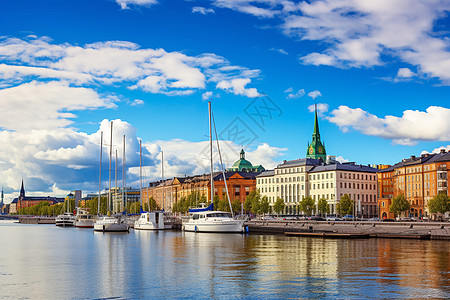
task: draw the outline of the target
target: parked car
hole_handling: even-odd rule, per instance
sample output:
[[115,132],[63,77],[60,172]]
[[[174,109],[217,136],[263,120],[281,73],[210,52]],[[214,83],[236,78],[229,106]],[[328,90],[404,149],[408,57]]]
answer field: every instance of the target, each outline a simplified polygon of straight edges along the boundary
[[395,222],[395,220],[393,219],[383,219],[382,222]]
[[368,219],[368,221],[378,222],[381,221],[379,218],[376,217]]
[[354,216],[352,215],[346,215],[342,218],[345,220],[350,221],[354,219]]
[[343,219],[339,217],[335,216],[329,216],[325,219],[328,221],[343,221]]
[[310,216],[309,215],[308,220],[321,221],[325,221],[325,218],[324,218],[320,216]]

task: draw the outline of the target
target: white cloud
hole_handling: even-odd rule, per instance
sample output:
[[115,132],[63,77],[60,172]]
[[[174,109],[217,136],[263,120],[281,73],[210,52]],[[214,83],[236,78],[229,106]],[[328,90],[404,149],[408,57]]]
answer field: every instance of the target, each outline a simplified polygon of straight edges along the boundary
[[[446,150],[448,153],[450,150],[450,145],[446,145],[448,146],[443,146],[436,148],[430,152],[433,153],[440,153],[442,149],[443,150]],[[425,150],[421,152],[421,156],[423,154],[427,154],[431,153],[429,152]]]
[[404,111],[402,117],[388,116],[380,118],[359,108],[353,109],[346,106],[339,106],[339,108],[332,111],[327,119],[332,123],[337,124],[344,133],[351,129],[358,131],[366,135],[377,136],[386,139],[392,139],[394,143],[405,145],[415,145],[419,141],[446,141],[450,140],[450,109],[442,107],[432,106],[428,107],[425,112],[409,110]]
[[290,87],[283,92],[285,93],[291,93],[293,91],[293,87]]
[[321,117],[324,116],[325,113],[328,112],[329,106],[327,103],[317,103],[316,105],[314,104],[308,106],[309,113],[310,112],[314,112],[316,107],[317,107],[317,111],[319,116]]
[[144,105],[144,101],[140,99],[135,99],[131,104],[131,106],[139,106]]
[[202,94],[202,100],[205,101],[212,98],[213,96],[213,92],[209,91],[208,91]]
[[131,6],[135,5],[142,6],[150,6],[158,3],[158,0],[116,0],[116,3],[120,5],[121,9],[129,9],[131,4]]
[[339,156],[337,158],[336,156],[336,161],[337,161],[341,163],[349,162],[349,160],[344,158],[345,157]]
[[288,52],[283,49],[277,48],[272,48],[269,50],[273,51],[286,55],[288,55]]
[[415,76],[416,74],[413,72],[408,68],[399,68],[397,75],[397,78],[410,78]]
[[289,91],[287,92],[289,92],[288,97],[287,95],[286,99],[295,99],[303,97],[305,94],[305,93],[304,89],[300,89],[295,93],[290,93],[294,90],[291,89],[292,90],[288,91],[290,89],[287,90],[285,92]]
[[54,45],[47,37],[21,39],[0,37],[0,78],[5,80],[2,86],[11,86],[32,80],[50,79],[66,81],[73,85],[95,87],[100,84],[118,87],[122,86],[133,89],[140,89],[146,92],[170,95],[184,95],[191,94],[198,90],[203,90],[209,82],[216,83],[226,80],[241,79],[249,80],[259,76],[260,70],[251,70],[244,67],[231,65],[226,59],[215,54],[207,53],[196,56],[189,56],[179,52],[167,52],[162,49],[141,49],[137,44],[125,41],[109,41],[90,44],[83,46],[77,46],[66,44]]
[[192,9],[192,13],[199,13],[205,15],[209,14],[210,13],[215,13],[215,11],[214,10],[210,8],[200,7],[193,7]]
[[0,111],[9,112],[0,118],[0,128],[16,131],[34,129],[52,129],[65,127],[72,123],[71,119],[76,117],[71,111],[105,108],[112,108],[116,106],[113,102],[114,98],[101,96],[95,91],[91,89],[79,87],[71,87],[65,84],[57,82],[40,83],[32,80],[32,82],[13,87],[0,90]]
[[321,92],[317,90],[315,90],[313,91],[308,93],[308,96],[314,99],[315,99],[320,96],[322,96]]
[[425,74],[424,78],[434,77],[439,79],[445,84],[450,85],[450,41],[447,36],[446,32],[440,32],[439,21],[447,17],[450,10],[450,2],[446,0],[380,0],[376,1],[356,0],[326,0],[308,1],[274,0],[212,0],[213,5],[220,8],[226,8],[261,18],[275,18],[282,23],[281,28],[285,34],[294,38],[319,42],[323,50],[306,54],[299,59],[305,64],[334,66],[339,68],[354,67],[366,67],[379,66],[385,63],[384,58],[390,62],[392,58],[417,67],[418,73]]
[[222,89],[226,91],[231,92],[236,95],[241,95],[246,96],[250,98],[259,97],[260,95],[256,89],[257,88],[245,88],[245,86],[251,82],[251,80],[247,78],[238,78],[236,79],[220,81],[217,85],[216,88]]

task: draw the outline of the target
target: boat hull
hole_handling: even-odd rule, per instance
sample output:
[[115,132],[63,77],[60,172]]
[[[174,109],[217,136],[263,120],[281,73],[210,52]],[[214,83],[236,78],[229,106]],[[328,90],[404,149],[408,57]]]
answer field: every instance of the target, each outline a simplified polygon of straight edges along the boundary
[[92,220],[84,220],[82,221],[76,221],[75,223],[75,227],[80,228],[93,228],[94,226],[94,221]]
[[207,223],[208,222],[202,223],[187,223],[183,224],[184,231],[193,232],[198,232],[231,233],[244,233],[245,231],[243,221],[236,220],[236,221],[221,222],[219,223],[215,222]]
[[126,222],[122,222],[121,218],[108,217],[104,217],[102,218],[97,220],[94,224],[94,231],[109,232],[128,232],[129,230],[129,226]]
[[165,224],[164,221],[164,214],[161,212],[144,212],[146,213],[142,213],[138,220],[134,222],[134,229],[139,230],[163,230],[170,229],[173,227],[169,224]]

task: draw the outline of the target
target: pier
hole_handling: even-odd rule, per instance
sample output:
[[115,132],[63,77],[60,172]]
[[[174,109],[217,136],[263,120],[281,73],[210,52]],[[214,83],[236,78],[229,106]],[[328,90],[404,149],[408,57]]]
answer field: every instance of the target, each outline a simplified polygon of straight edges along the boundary
[[374,222],[360,221],[356,222],[342,221],[337,222],[323,221],[283,221],[277,220],[273,221],[259,220],[251,220],[246,223],[251,233],[272,234],[283,234],[295,236],[308,236],[328,238],[355,238],[359,237],[378,238],[424,239],[441,240],[450,240],[450,223],[442,222]]

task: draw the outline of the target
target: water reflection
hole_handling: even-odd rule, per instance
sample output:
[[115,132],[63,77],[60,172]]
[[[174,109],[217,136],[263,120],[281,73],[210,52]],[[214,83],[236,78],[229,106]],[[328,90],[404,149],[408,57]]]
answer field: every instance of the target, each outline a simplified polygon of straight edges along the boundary
[[151,298],[305,298],[333,297],[340,298],[450,298],[450,252],[448,241],[392,240],[388,239],[338,240],[262,235],[216,234],[163,231],[131,231],[127,233],[110,234],[95,233],[91,230],[41,225],[24,225],[1,221],[0,226],[1,241],[0,250],[1,298],[30,298],[87,299],[113,297],[126,299]]

